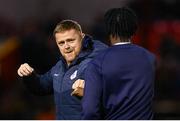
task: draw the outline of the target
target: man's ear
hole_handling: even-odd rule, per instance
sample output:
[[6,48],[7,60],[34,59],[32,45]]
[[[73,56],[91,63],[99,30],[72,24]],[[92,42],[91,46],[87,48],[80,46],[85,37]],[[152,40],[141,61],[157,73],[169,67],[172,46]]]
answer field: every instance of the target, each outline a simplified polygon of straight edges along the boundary
[[85,37],[85,34],[83,33],[81,33],[82,39]]

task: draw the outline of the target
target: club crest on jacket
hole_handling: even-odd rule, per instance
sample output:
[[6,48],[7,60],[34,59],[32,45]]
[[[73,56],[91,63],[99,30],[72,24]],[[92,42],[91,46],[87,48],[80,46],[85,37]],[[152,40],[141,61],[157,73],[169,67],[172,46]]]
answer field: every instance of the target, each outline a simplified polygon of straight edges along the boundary
[[76,79],[77,73],[77,69],[70,77],[70,78],[72,81],[75,77]]

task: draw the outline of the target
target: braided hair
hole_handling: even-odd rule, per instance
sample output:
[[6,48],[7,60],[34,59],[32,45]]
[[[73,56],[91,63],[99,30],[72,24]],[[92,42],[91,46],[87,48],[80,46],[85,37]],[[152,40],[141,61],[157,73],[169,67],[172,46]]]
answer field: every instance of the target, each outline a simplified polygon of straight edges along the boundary
[[107,11],[104,16],[106,29],[108,34],[108,35],[112,35],[114,37],[118,37],[129,38],[133,35],[134,35],[137,29],[137,17],[135,13],[129,8],[125,7],[121,7],[123,8],[113,8]]

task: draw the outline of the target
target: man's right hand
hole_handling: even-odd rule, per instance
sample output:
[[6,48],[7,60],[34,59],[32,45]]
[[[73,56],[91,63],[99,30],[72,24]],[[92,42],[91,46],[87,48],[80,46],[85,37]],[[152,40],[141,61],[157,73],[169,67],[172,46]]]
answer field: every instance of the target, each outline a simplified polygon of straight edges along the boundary
[[17,72],[20,77],[27,76],[31,75],[34,70],[32,67],[31,67],[26,63],[22,64],[21,65],[17,71]]

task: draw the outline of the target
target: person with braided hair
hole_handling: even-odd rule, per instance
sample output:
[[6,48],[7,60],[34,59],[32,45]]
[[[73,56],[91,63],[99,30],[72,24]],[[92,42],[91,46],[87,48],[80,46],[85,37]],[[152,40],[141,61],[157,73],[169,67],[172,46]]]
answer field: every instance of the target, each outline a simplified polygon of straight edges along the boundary
[[86,80],[83,100],[82,101],[83,112],[82,113],[82,119],[88,119],[119,120],[144,120],[153,119],[153,115],[152,106],[154,86],[155,66],[156,60],[154,54],[153,54],[144,48],[139,46],[132,43],[131,38],[135,33],[138,27],[136,14],[128,7],[123,7],[121,8],[113,8],[107,11],[105,15],[105,24],[108,35],[112,46],[105,50],[92,60],[88,65],[85,71],[85,80]]

